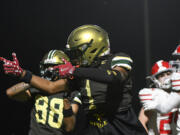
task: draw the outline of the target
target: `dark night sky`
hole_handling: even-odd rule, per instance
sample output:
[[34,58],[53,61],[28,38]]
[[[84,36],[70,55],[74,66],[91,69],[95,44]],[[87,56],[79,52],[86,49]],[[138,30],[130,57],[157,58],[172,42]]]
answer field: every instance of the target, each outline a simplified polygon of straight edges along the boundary
[[[134,69],[133,73],[134,85],[133,92],[134,90],[134,98],[135,102],[134,107],[137,113],[139,109],[137,94],[139,90],[145,86],[146,67],[145,56],[145,45],[144,12],[144,0],[55,0],[51,1],[45,0],[25,0],[27,1],[19,0],[0,0],[0,13],[1,17],[0,26],[0,41],[1,47],[0,52],[0,56],[11,59],[11,54],[13,51],[17,53],[21,66],[32,71],[37,75],[39,71],[39,62],[44,54],[51,49],[63,49],[65,46],[67,38],[71,31],[78,26],[85,24],[96,24],[104,28],[109,34],[112,51],[122,51],[128,53],[134,59]],[[150,33],[149,40],[150,48],[149,52],[150,54],[150,66],[156,61],[160,59],[169,60],[172,53],[176,47],[176,41],[180,39],[180,2],[177,0],[149,0],[148,6],[149,10],[149,29]],[[1,124],[5,125],[0,127],[7,133],[6,135],[10,134],[14,132],[14,135],[27,134],[29,113],[29,107],[25,104],[15,102],[7,98],[4,90],[17,82],[14,78],[4,75],[2,65],[0,67],[0,78],[1,84],[0,94],[1,116],[0,114]]]

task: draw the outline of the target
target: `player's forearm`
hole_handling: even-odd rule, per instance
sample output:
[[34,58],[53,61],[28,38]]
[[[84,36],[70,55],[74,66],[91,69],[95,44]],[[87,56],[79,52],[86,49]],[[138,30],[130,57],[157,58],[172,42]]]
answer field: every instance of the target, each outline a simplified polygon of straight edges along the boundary
[[30,88],[30,85],[27,83],[22,82],[20,83],[19,83],[7,89],[6,92],[7,96],[11,98],[14,96],[15,96],[25,91]]
[[82,78],[84,78],[100,82],[105,83],[114,83],[121,82],[125,79],[121,73],[119,71],[110,69],[108,70],[104,69],[90,68],[77,68],[74,72],[74,74],[72,75]]
[[145,129],[147,133],[148,131],[147,125],[148,119],[149,118],[145,115],[144,110],[145,109],[141,108],[138,119],[139,119],[139,120]]
[[50,94],[52,94],[62,91],[66,90],[67,88],[66,84],[67,80],[65,79],[63,79],[55,81],[50,81],[42,78],[38,76],[34,75],[29,71],[25,70],[23,70],[23,73],[21,75],[21,80],[22,80],[29,83],[34,87],[39,89],[40,90],[46,92]]
[[63,110],[64,120],[63,119],[65,126],[65,128],[67,132],[70,132],[74,129],[75,125],[76,118],[76,114],[78,110],[78,105],[73,104],[71,105],[70,101],[68,99],[64,99],[63,102],[64,106]]
[[31,85],[37,88],[50,94],[56,93],[62,91],[66,90],[67,88],[67,84],[66,86],[67,81],[66,79],[62,79],[52,82],[53,81],[49,81],[38,76],[34,75],[32,75],[32,78],[30,82]]
[[76,119],[75,115],[71,115],[73,116],[65,117],[64,118],[65,130],[68,132],[74,131],[73,130],[75,126],[75,123]]

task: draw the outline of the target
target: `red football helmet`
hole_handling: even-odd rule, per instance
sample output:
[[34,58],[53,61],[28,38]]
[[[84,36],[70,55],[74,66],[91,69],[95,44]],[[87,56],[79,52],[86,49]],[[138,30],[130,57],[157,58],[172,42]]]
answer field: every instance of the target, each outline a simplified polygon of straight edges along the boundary
[[162,60],[160,60],[156,62],[153,66],[151,71],[151,75],[150,78],[155,86],[155,87],[164,89],[168,89],[171,88],[171,84],[170,75],[166,76],[161,76],[161,78],[157,78],[157,76],[161,74],[163,75],[162,73],[170,71],[171,72],[174,70],[172,69],[170,64],[169,63],[169,62]]
[[176,72],[180,72],[180,41],[179,41],[176,43],[177,47],[172,54],[173,60],[169,61],[169,62]]
[[167,62],[162,60],[157,61],[155,64],[154,64],[152,68],[151,73],[153,76],[159,75],[160,73],[168,71],[172,71],[171,65]]
[[179,44],[172,54],[174,56],[180,56],[180,44]]

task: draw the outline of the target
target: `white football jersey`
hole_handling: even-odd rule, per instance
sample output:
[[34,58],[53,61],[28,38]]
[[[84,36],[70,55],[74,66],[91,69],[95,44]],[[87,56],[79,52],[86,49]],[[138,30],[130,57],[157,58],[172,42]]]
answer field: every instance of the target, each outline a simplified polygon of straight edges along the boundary
[[[175,108],[173,110],[166,114],[162,114],[156,111],[153,111],[153,113],[150,117],[148,121],[148,125],[149,135],[177,135],[176,126],[177,119],[178,115],[178,110],[179,109]],[[145,88],[141,90],[140,89],[139,96],[141,103],[143,103],[147,102],[151,100],[155,101],[157,104],[161,104],[162,102],[166,100],[169,94],[165,91],[161,89],[157,88]],[[180,120],[178,121],[180,122]],[[180,125],[180,123],[178,124]]]
[[178,112],[177,124],[176,128],[177,132],[177,135],[180,135],[180,107],[179,105]]

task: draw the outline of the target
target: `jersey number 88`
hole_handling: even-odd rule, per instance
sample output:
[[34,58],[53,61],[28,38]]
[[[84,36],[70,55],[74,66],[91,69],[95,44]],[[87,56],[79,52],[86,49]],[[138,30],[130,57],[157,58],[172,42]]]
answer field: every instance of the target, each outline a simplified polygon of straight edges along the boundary
[[38,95],[37,97],[36,95],[36,100],[35,104],[36,114],[35,114],[37,122],[40,123],[44,124],[48,123],[48,125],[54,128],[60,128],[62,124],[63,116],[63,99],[56,98],[48,99],[46,96],[42,96]]

